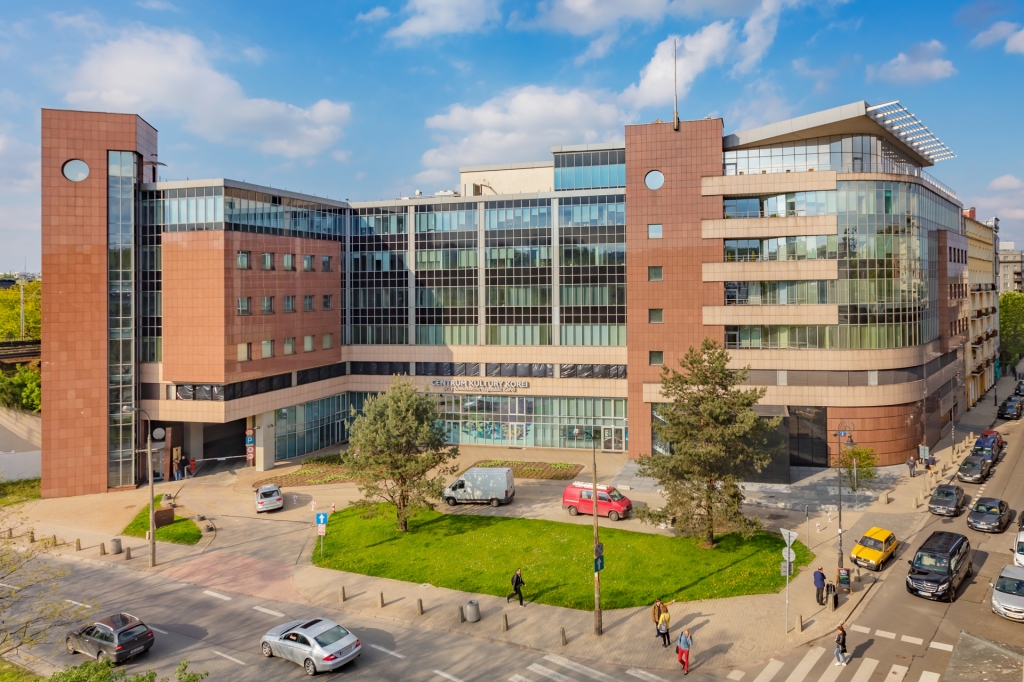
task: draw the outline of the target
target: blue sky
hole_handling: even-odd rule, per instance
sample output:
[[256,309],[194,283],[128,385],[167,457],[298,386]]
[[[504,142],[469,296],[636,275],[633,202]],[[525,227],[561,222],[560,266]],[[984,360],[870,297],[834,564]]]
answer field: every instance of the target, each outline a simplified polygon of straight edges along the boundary
[[7,246],[0,253],[0,269],[39,269],[39,108],[56,107],[140,113],[159,130],[163,178],[228,177],[341,199],[371,200],[458,187],[458,165],[546,159],[551,145],[623,139],[623,124],[671,118],[672,37],[679,39],[680,117],[722,116],[728,132],[863,99],[873,104],[899,98],[959,155],[931,170],[984,218],[1000,216],[1003,237],[1024,246],[1024,130],[1019,124],[1024,96],[1024,5],[1010,0],[966,2],[866,0],[422,0],[281,3],[163,0],[81,3],[2,3],[0,12],[0,228]]

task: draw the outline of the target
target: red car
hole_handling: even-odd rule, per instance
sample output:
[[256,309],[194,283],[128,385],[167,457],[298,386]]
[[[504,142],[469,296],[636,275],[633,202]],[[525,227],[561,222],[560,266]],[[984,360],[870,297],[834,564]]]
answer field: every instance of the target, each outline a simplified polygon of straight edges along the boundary
[[987,438],[991,437],[996,439],[996,453],[1001,452],[1005,446],[1005,443],[1001,434],[1001,433],[993,429],[982,432],[981,437],[983,438]]
[[[598,501],[597,512],[599,516],[607,516],[609,520],[616,521],[629,515],[632,510],[631,501],[612,486],[598,485]],[[562,505],[572,517],[581,514],[593,514],[592,484],[584,482],[576,481],[566,487],[563,493]]]

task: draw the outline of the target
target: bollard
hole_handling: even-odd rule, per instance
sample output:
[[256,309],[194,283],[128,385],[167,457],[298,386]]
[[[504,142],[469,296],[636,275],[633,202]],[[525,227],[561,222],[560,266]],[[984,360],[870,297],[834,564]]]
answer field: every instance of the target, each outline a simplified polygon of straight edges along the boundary
[[507,614],[503,612],[502,616],[501,629],[502,632],[506,632],[508,629],[508,621]]
[[52,537],[53,546],[56,547],[58,543],[57,540],[57,536],[54,534]]
[[464,607],[460,605],[458,608],[458,611],[459,623],[463,623],[466,621],[465,616]]
[[855,582],[861,582],[861,572],[859,567],[857,567],[854,578]]
[[564,627],[561,627],[560,630],[561,645],[566,647],[567,643],[567,640],[565,631]]
[[378,602],[379,608],[384,608],[385,604],[383,592],[380,592]]
[[919,507],[920,506],[919,497],[915,496],[913,499],[913,504],[915,509]]
[[423,609],[422,599],[418,597],[417,602],[417,615],[423,615],[424,612]]
[[879,497],[879,501],[884,505],[888,505],[889,503],[889,497],[888,492],[883,492],[885,493],[881,493]]
[[34,530],[30,530],[29,533],[29,542],[34,544],[35,540]]
[[105,544],[101,541],[99,548],[100,557],[101,556],[105,556],[106,554]]
[[81,546],[80,539],[76,539],[75,544],[75,551],[81,551]]
[[125,561],[127,561],[131,560],[131,554],[130,547],[126,547],[125,550]]
[[796,617],[795,627],[795,631],[798,633],[803,632],[804,629],[802,617],[799,613]]
[[341,603],[344,603],[346,600],[345,586],[341,586],[339,595],[339,599]]
[[13,528],[9,528],[8,531],[7,535],[8,539],[13,539]]

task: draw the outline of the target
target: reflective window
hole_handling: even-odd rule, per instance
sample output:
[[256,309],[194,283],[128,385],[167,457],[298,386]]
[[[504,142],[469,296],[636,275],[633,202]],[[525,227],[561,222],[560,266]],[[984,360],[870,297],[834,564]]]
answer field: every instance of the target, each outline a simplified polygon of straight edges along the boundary
[[659,190],[663,185],[665,179],[663,173],[657,170],[652,170],[645,175],[644,181],[647,188],[653,190]]
[[554,153],[554,185],[556,191],[569,190],[625,187],[625,148],[590,152]]
[[662,239],[662,224],[648,224],[648,239]]

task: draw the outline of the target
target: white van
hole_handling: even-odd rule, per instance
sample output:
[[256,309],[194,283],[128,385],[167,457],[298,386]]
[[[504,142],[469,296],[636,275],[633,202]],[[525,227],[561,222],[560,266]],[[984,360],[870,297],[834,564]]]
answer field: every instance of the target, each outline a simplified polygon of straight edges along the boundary
[[1017,536],[1015,546],[1011,548],[1014,564],[1019,567],[1024,567],[1024,530],[1021,530]]
[[489,503],[493,507],[511,502],[515,493],[513,472],[511,468],[489,468],[475,467],[467,470],[454,482],[444,490],[442,497],[449,506],[454,506],[461,502]]

